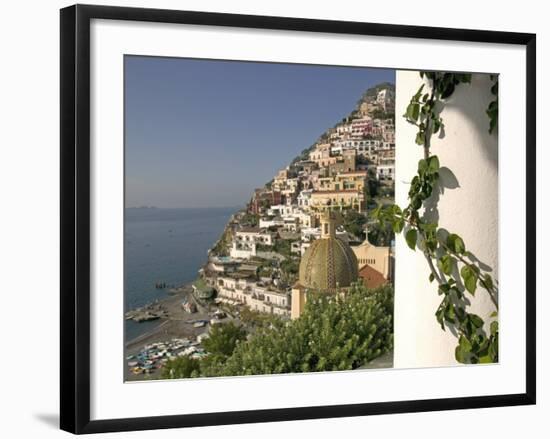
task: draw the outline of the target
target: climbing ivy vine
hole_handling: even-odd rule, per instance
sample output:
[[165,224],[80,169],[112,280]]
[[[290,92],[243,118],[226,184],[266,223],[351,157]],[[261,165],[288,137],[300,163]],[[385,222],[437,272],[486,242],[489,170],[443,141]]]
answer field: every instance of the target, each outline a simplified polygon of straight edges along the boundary
[[[376,207],[372,216],[382,224],[390,224],[396,234],[403,233],[407,244],[411,249],[423,252],[430,270],[429,281],[436,282],[441,301],[434,315],[443,330],[449,329],[456,335],[458,344],[455,349],[455,359],[461,363],[490,363],[498,361],[498,293],[495,280],[468,248],[460,236],[440,227],[437,221],[431,220],[425,211],[435,208],[420,210],[427,207],[427,202],[434,203],[432,195],[438,188],[440,165],[438,157],[430,153],[431,137],[445,129],[441,114],[446,100],[450,98],[458,86],[471,83],[471,75],[435,72],[421,72],[420,76],[427,80],[429,90],[425,90],[427,84],[423,84],[412,97],[403,117],[417,128],[416,143],[424,148],[424,158],[418,162],[417,173],[411,181],[408,197],[409,204],[404,209],[395,204]],[[489,296],[496,310],[490,316],[491,321],[486,332],[484,319],[468,310],[470,303],[468,295],[475,296],[480,290]],[[493,132],[497,127],[498,103],[496,99],[488,106],[487,113],[490,119],[489,132]],[[498,95],[498,77],[492,76],[494,84],[491,90],[494,95]]]

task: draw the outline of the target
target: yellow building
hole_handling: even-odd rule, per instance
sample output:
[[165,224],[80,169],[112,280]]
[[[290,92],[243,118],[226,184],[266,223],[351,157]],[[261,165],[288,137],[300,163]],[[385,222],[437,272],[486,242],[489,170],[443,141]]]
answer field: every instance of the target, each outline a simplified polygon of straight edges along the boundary
[[348,243],[336,237],[334,217],[332,212],[326,212],[321,217],[321,237],[313,242],[304,254],[301,260],[299,270],[299,280],[292,289],[291,308],[291,315],[293,319],[299,317],[304,310],[308,295],[316,292],[329,293],[336,293],[350,287],[358,278],[358,263],[355,255]]
[[343,172],[334,176],[320,177],[317,181],[317,189],[321,191],[331,191],[350,190],[363,191],[365,187],[367,179],[367,171],[352,171],[350,172]]
[[367,179],[367,171],[353,171],[351,172],[346,172],[338,174],[334,177],[334,190],[350,190],[363,191],[365,187]]
[[329,190],[327,191],[312,191],[310,199],[310,207],[317,211],[341,210],[350,208],[359,211],[364,211],[365,205],[364,191],[354,190]]

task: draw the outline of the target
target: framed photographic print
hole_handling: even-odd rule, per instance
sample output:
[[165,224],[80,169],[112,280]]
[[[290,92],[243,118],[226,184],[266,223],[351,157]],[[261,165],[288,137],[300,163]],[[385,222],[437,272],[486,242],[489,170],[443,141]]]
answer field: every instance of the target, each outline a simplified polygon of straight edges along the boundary
[[535,404],[535,35],[531,34],[196,12],[78,5],[61,11],[61,428],[74,433],[86,433]]

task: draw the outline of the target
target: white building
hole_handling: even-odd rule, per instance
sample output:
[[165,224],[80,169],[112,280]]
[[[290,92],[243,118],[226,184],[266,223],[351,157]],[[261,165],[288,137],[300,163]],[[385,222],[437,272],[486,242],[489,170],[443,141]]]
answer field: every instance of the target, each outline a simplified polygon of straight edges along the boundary
[[234,241],[241,243],[250,243],[254,242],[257,244],[269,245],[269,246],[273,245],[274,238],[274,234],[260,228],[251,227],[249,228],[243,228],[235,232]]
[[260,228],[263,228],[280,227],[284,226],[284,220],[279,216],[275,216],[277,217],[269,218],[260,218],[259,223]]
[[310,202],[312,190],[302,190],[298,196],[297,199],[298,206],[304,209],[309,209]]
[[394,180],[395,168],[395,164],[391,163],[393,164],[381,164],[376,166],[376,175],[378,180]]
[[218,277],[216,284],[219,299],[235,304],[247,305],[250,309],[261,312],[286,316],[290,316],[290,295],[286,292],[276,290],[256,282],[244,279],[236,279],[229,277]]
[[230,252],[230,257],[237,259],[249,259],[257,254],[256,243],[255,241],[250,241],[248,242],[244,241],[240,241],[234,240],[231,247]]

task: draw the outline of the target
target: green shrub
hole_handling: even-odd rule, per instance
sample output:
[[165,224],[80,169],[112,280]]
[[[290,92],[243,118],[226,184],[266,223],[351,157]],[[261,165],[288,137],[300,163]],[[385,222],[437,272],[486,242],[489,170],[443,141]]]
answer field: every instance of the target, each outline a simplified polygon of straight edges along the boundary
[[162,370],[161,377],[164,379],[174,379],[187,378],[200,375],[200,361],[186,356],[184,356],[169,360],[164,366]]
[[371,291],[358,284],[343,297],[332,295],[311,295],[308,299],[304,313],[298,319],[260,330],[246,342],[238,345],[233,353],[219,370],[221,376],[343,370],[355,369],[392,349],[393,343],[393,289],[388,286]]
[[232,322],[216,325],[211,328],[209,337],[204,340],[202,344],[206,351],[210,354],[225,356],[228,356],[232,354],[238,342],[244,340],[246,337],[246,332],[243,328],[236,325]]

